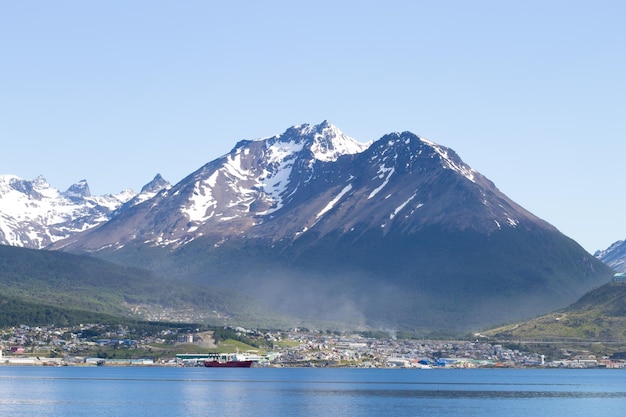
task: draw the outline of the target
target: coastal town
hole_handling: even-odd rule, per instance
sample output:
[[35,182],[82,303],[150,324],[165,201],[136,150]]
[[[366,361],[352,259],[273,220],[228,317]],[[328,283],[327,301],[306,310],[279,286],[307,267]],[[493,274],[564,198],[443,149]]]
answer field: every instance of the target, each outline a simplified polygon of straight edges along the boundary
[[481,335],[477,335],[475,340],[419,340],[377,336],[372,338],[362,334],[294,329],[287,331],[269,331],[251,330],[238,327],[227,329],[239,339],[254,341],[258,348],[233,340],[215,342],[212,331],[181,331],[177,329],[160,330],[159,334],[136,339],[132,338],[128,328],[121,326],[110,328],[93,323],[72,327],[31,327],[26,325],[0,330],[0,365],[129,366],[203,366],[199,359],[219,348],[237,352],[253,361],[255,367],[343,367],[432,369],[497,367],[510,368],[540,367],[563,368],[626,368],[626,361],[622,358],[596,355],[588,351],[554,348],[548,358],[545,354],[487,340]]

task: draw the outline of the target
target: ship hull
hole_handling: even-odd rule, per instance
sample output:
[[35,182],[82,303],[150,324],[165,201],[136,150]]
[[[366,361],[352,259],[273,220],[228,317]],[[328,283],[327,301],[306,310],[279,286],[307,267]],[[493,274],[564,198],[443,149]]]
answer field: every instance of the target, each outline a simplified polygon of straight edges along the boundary
[[240,361],[229,361],[225,362],[213,361],[205,361],[204,364],[205,367],[229,368],[248,368],[252,366],[253,361],[249,360],[244,360]]

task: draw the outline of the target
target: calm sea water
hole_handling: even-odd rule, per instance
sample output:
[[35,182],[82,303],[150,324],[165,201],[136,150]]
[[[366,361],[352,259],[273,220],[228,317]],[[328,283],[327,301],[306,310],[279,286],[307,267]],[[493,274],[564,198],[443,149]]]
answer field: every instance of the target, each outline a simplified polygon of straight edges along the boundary
[[530,417],[549,416],[623,416],[626,410],[626,370],[478,369],[474,370],[344,369],[288,369],[254,368],[249,369],[89,367],[4,367],[0,368],[0,416],[59,416],[270,416],[293,417],[308,416],[431,416],[526,416]]

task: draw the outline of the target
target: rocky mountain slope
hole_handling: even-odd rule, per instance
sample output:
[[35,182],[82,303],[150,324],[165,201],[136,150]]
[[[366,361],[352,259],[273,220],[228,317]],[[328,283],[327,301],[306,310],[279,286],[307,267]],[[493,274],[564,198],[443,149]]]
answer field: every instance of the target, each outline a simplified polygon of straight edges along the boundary
[[566,306],[587,291],[610,280],[611,270],[546,222],[529,213],[497,189],[493,183],[464,163],[452,150],[408,132],[389,134],[374,142],[361,145],[325,121],[318,125],[297,125],[274,137],[241,141],[228,154],[205,165],[168,189],[163,189],[150,199],[118,212],[108,222],[55,243],[52,248],[92,254],[118,262],[150,268],[163,276],[239,291],[290,314],[380,327],[467,329],[534,316]]
[[626,241],[621,240],[614,243],[608,248],[602,251],[597,251],[594,256],[612,268],[619,272],[626,272]]

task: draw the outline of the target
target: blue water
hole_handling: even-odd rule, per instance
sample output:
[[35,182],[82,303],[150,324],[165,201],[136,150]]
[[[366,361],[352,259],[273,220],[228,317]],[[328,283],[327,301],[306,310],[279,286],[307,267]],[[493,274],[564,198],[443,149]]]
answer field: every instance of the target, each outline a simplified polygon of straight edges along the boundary
[[242,369],[194,368],[18,367],[2,366],[0,370],[0,415],[59,416],[281,416],[335,416],[431,416],[522,416],[527,417],[554,416],[572,417],[579,416],[623,416],[626,409],[626,370],[479,369],[473,370],[306,369],[282,369],[260,368]]

